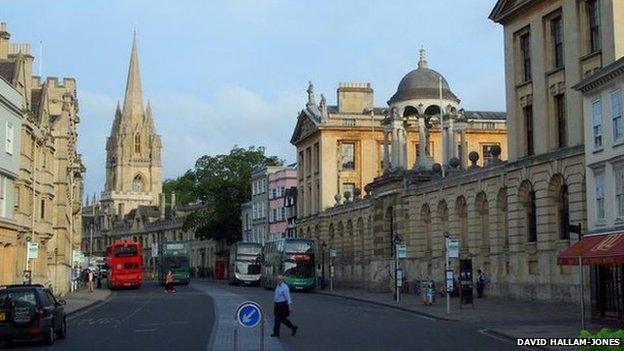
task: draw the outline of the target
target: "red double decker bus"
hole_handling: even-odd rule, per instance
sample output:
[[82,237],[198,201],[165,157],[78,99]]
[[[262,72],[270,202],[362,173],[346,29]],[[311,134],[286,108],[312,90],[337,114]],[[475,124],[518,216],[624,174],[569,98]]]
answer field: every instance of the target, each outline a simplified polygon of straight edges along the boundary
[[133,288],[139,288],[142,284],[143,280],[142,273],[142,248],[140,243],[123,241],[113,243],[107,250],[107,262],[109,269],[107,282],[110,289],[126,287]]

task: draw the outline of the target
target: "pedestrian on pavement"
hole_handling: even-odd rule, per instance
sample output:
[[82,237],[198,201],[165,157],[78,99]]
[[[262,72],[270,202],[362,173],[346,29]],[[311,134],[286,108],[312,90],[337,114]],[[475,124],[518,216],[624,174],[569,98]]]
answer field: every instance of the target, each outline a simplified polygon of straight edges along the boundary
[[274,295],[274,328],[271,337],[280,337],[280,327],[283,323],[286,327],[290,328],[293,336],[297,333],[298,327],[291,323],[291,322],[288,318],[293,309],[292,304],[292,300],[290,295],[289,288],[283,281],[284,279],[282,275],[278,275],[276,278],[276,285]]
[[93,271],[90,269],[88,269],[87,272],[87,283],[88,291],[89,293],[93,293],[94,275]]
[[480,268],[477,272],[478,272],[477,285],[477,298],[482,298],[485,285],[488,283],[488,280],[484,273]]
[[165,281],[165,291],[168,293],[173,292],[175,293],[176,292],[173,284],[173,275],[171,270],[168,270],[166,274]]
[[74,266],[71,271],[71,292],[73,292],[77,290],[78,289],[79,271],[78,267],[76,266]]

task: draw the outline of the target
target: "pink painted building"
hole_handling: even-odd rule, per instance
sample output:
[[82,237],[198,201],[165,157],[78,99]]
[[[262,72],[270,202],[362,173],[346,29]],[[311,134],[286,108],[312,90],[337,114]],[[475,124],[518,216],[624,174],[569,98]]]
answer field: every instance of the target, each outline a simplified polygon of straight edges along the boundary
[[297,171],[294,166],[290,166],[275,172],[268,175],[268,187],[269,209],[269,234],[268,239],[271,240],[287,236],[288,228],[288,219],[285,200],[286,190],[297,186],[298,181],[297,176]]

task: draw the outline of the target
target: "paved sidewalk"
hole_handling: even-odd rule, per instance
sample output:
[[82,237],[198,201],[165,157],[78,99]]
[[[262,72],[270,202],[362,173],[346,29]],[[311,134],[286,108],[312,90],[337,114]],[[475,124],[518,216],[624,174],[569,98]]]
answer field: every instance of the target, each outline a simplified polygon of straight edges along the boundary
[[92,294],[88,293],[87,288],[83,288],[73,293],[68,293],[65,297],[61,298],[66,301],[65,310],[68,315],[73,314],[99,303],[106,301],[110,296],[112,292],[108,289],[94,289],[94,292]]
[[[392,293],[382,293],[351,289],[338,289],[331,292],[327,290],[315,290],[319,293],[347,298],[386,306],[445,320],[460,321],[471,323],[486,333],[491,333],[508,338],[539,337],[577,337],[580,330],[580,306],[572,303],[549,303],[537,301],[526,301],[500,298],[496,297],[486,297],[482,299],[474,299],[474,308],[470,305],[465,305],[460,310],[458,298],[451,298],[451,314],[446,314],[446,298],[437,296],[435,305],[423,305],[421,295],[411,294],[405,294],[401,296],[401,302],[394,301]],[[594,331],[601,328],[597,325],[592,325],[588,323],[587,328]]]

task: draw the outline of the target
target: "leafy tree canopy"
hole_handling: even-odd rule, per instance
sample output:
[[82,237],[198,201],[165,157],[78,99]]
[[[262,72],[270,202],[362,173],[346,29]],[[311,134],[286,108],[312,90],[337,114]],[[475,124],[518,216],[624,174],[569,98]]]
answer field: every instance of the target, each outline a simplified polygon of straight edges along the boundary
[[265,156],[265,148],[252,146],[246,149],[235,146],[229,154],[212,156],[204,155],[197,160],[194,168],[178,178],[166,180],[163,186],[165,192],[175,191],[179,203],[188,203],[194,200],[200,200],[206,205],[188,216],[185,221],[184,230],[194,230],[197,238],[225,240],[229,243],[236,242],[242,238],[240,214],[240,205],[250,200],[251,186],[251,174],[254,168],[260,166],[280,166],[284,162],[275,156]]

